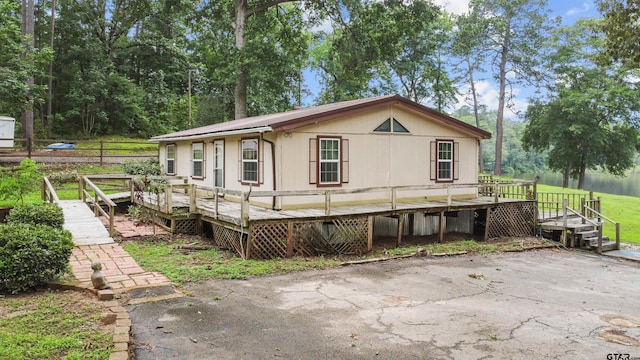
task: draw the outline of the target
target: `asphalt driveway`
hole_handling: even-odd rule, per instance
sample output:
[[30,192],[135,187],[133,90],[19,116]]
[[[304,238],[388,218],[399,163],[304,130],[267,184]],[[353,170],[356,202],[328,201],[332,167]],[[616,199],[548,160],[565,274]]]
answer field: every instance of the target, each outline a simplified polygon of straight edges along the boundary
[[347,267],[325,271],[314,271],[240,281],[234,280],[214,281],[187,286],[184,291],[194,296],[128,306],[136,350],[136,359],[478,359],[608,359],[607,354],[619,353],[640,358],[640,263],[606,258],[591,254],[552,249],[519,253],[441,258],[422,257]]

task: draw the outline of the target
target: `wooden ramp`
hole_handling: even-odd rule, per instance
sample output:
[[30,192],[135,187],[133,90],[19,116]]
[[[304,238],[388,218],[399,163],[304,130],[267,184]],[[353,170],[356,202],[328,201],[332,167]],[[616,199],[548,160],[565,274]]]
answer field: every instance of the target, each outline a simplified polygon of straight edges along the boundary
[[110,237],[106,228],[99,218],[94,216],[93,211],[81,200],[63,200],[58,203],[64,214],[65,223],[63,227],[72,233],[74,243],[77,245],[95,245],[112,243],[115,241]]

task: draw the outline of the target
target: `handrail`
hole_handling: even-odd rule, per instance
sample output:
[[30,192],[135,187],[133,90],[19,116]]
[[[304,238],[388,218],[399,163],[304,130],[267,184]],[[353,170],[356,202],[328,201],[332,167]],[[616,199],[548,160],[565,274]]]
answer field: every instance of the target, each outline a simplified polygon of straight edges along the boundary
[[[87,198],[89,198],[90,202],[93,207],[95,216],[97,217],[101,214],[107,218],[109,222],[109,234],[112,238],[115,234],[114,227],[114,220],[115,210],[116,204],[109,198],[86,176],[82,176],[82,198],[83,202],[87,202]],[[101,200],[108,206],[109,212],[108,214],[100,205],[99,202]],[[95,192],[93,197],[85,188],[86,184]]]
[[[617,222],[607,217],[601,213],[594,209],[590,207],[585,205],[584,208],[588,209],[590,211],[595,214],[600,218],[604,219],[614,225],[616,229],[616,249],[620,249],[620,223]],[[601,239],[599,239],[599,250],[601,253]]]
[[[599,222],[595,222],[588,218],[584,216],[580,213],[573,209],[569,207],[566,207],[566,210],[578,216],[578,217],[592,225],[597,227],[601,225],[603,223]],[[566,220],[564,220],[565,224],[566,227]]]
[[43,177],[42,194],[42,199],[43,201],[47,201],[51,203],[59,204],[60,200],[53,186],[49,180],[47,176]]

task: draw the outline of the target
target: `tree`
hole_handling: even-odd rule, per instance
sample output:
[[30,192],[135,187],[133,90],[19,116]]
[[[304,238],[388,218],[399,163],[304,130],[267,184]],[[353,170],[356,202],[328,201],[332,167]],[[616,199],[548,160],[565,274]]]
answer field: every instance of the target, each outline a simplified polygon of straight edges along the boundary
[[234,24],[235,38],[235,45],[238,51],[239,58],[237,60],[237,80],[234,93],[235,101],[235,119],[238,119],[247,117],[247,97],[248,75],[248,68],[244,57],[246,41],[245,33],[248,19],[258,14],[263,13],[269,9],[286,2],[291,2],[291,0],[277,0],[259,1],[249,7],[249,0],[234,0],[235,20]]
[[436,109],[442,112],[446,106],[451,105],[455,99],[457,92],[445,69],[443,54],[448,50],[449,40],[453,25],[448,15],[441,12],[438,7],[428,2],[422,1],[414,1],[411,6],[413,7],[405,20],[401,22],[402,26],[408,29],[399,40],[400,53],[394,58],[390,59],[388,65],[395,78],[401,85],[404,96],[420,103],[433,103]]
[[[462,77],[469,86],[467,101],[472,107],[474,115],[476,127],[480,127],[480,106],[477,94],[475,73],[482,70],[481,65],[484,58],[482,48],[483,43],[482,39],[485,19],[480,17],[477,11],[461,15],[456,18],[457,31],[454,34],[452,50],[453,55],[459,57],[464,65],[461,67],[464,68]],[[483,143],[480,139],[478,143],[479,147],[478,162],[480,172],[484,173],[484,148]]]
[[495,136],[496,140],[494,174],[500,175],[502,171],[502,153],[504,112],[512,95],[511,89],[514,83],[525,82],[530,84],[539,82],[541,78],[540,65],[541,53],[544,49],[546,33],[550,30],[550,23],[546,6],[546,0],[471,0],[470,5],[470,13],[477,13],[479,18],[485,19],[483,46],[490,54],[490,59],[493,73],[499,85],[498,107]]
[[522,138],[525,148],[540,151],[550,149],[548,163],[550,169],[563,172],[563,184],[567,186],[569,177],[578,179],[577,188],[582,189],[587,169],[600,168],[614,175],[621,176],[634,165],[633,160],[640,143],[640,125],[637,121],[640,109],[640,102],[637,97],[638,86],[633,72],[623,66],[602,67],[595,64],[597,52],[604,45],[603,36],[598,31],[598,22],[593,19],[579,21],[571,27],[560,28],[554,37],[555,49],[550,59],[554,66],[553,70],[556,80],[552,94],[548,100],[536,100],[527,110],[525,118],[528,122]]
[[[299,102],[302,86],[301,73],[307,62],[307,53],[311,38],[306,30],[307,24],[301,2],[281,3],[264,8],[259,4],[272,5],[266,2],[247,3],[247,16],[237,18],[234,5],[243,6],[230,0],[215,2],[209,2],[198,11],[194,23],[193,31],[195,38],[191,45],[194,50],[193,62],[197,64],[199,79],[197,85],[199,116],[198,122],[203,124],[291,109],[294,104]],[[241,28],[242,34],[238,35],[239,28],[233,23],[246,20]],[[238,48],[237,41],[243,42],[242,46]]]
[[597,6],[603,17],[602,29],[607,40],[602,53],[601,62],[606,63],[618,62],[619,61],[632,68],[640,68],[640,46],[638,46],[638,40],[640,37],[640,26],[637,25],[640,18],[640,7],[637,1],[613,0],[596,0]]

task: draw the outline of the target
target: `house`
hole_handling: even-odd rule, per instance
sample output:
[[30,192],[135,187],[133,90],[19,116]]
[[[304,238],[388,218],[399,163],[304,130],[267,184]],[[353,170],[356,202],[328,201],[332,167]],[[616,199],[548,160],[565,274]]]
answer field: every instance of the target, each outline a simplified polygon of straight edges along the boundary
[[[392,203],[392,207],[378,213],[372,209],[350,212],[351,218],[363,219],[358,226],[364,226],[365,245],[371,246],[372,217],[378,218],[382,230],[385,221],[395,221],[401,233],[402,219],[415,213],[427,213],[430,207],[439,218],[431,232],[443,231],[443,213],[452,211],[451,200],[479,199],[478,164],[479,141],[490,138],[490,133],[397,95],[389,95],[348,101],[235,120],[153,137],[151,141],[159,142],[159,161],[168,178],[183,179],[199,188],[226,189],[224,201],[243,201],[238,192],[261,195],[245,198],[251,205],[280,212],[281,219],[287,211],[341,206],[369,206]],[[327,238],[333,235],[325,224],[338,218],[299,215],[299,219],[320,223],[317,230]],[[473,204],[466,204],[470,213],[466,228],[473,227]],[[248,242],[256,241],[244,225],[238,231],[249,236]],[[403,212],[396,212],[400,203],[414,203]],[[297,191],[296,196],[286,196],[287,191]],[[218,218],[217,213],[204,218]]]
[[[397,95],[391,95],[343,102],[220,123],[154,137],[150,140],[159,142],[160,160],[166,175],[188,178],[190,183],[206,186],[240,190],[300,190],[341,188],[346,189],[434,184],[478,183],[478,141],[490,138],[490,133]],[[275,205],[267,203],[261,205],[278,209],[287,209],[320,205],[319,200],[312,197],[278,198]],[[352,194],[341,199],[342,203],[370,202],[386,196],[382,194]],[[457,189],[457,196],[477,196],[475,189]],[[424,191],[407,192],[402,195],[407,198],[424,196]],[[443,195],[442,189],[431,196]]]

